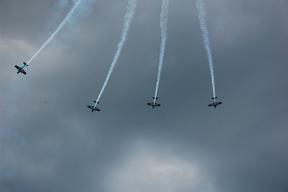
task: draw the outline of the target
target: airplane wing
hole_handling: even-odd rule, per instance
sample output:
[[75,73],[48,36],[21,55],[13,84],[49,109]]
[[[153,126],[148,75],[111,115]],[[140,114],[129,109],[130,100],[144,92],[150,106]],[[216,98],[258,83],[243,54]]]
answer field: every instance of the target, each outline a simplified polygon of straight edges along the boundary
[[208,107],[214,106],[213,105],[213,104],[209,104]]
[[21,72],[25,75],[26,75],[26,73],[23,69]]
[[22,68],[20,67],[16,65],[15,64],[15,68],[19,70]]
[[147,105],[152,105],[152,103],[147,103]]
[[156,104],[156,106],[161,106],[161,104]]

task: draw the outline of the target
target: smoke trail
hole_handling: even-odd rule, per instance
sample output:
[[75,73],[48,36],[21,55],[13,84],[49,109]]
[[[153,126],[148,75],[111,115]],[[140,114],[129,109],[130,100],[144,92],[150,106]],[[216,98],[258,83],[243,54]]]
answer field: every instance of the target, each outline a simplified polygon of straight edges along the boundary
[[162,5],[160,17],[161,36],[162,37],[161,41],[160,48],[159,62],[157,79],[155,93],[154,98],[154,102],[156,102],[156,100],[158,92],[159,85],[162,68],[164,55],[165,51],[165,48],[167,36],[167,29],[168,11],[169,1],[167,0],[162,0]]
[[98,102],[109,80],[115,66],[118,60],[121,53],[123,47],[127,38],[127,34],[129,30],[132,18],[133,18],[135,12],[135,8],[137,3],[137,0],[129,0],[128,3],[127,9],[127,13],[126,13],[122,30],[121,37],[120,41],[117,46],[118,48],[114,56],[113,62],[112,62],[108,73],[106,79],[98,96],[97,100]]
[[[52,18],[48,21],[48,24],[49,28],[54,28],[58,26],[59,25],[58,22],[61,18],[61,12],[69,5],[69,1],[67,0],[58,0],[54,5],[55,9],[52,14]],[[56,21],[57,23],[55,23]]]
[[63,27],[70,19],[73,15],[73,13],[81,2],[82,1],[84,0],[78,0],[76,3],[65,18],[60,24],[57,28],[47,40],[40,48],[31,58],[27,63],[28,64],[45,48],[58,33],[59,32],[60,32]]
[[196,0],[196,6],[197,8],[200,25],[200,26],[202,33],[203,40],[206,51],[209,64],[211,79],[213,92],[213,96],[214,98],[216,97],[215,88],[215,83],[214,70],[212,57],[212,53],[208,34],[208,30],[206,22],[206,8],[204,3],[203,0]]

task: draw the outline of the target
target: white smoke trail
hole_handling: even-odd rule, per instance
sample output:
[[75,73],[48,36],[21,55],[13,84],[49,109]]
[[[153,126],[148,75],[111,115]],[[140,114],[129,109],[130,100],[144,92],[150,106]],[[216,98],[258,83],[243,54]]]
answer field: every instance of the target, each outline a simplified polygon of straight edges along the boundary
[[129,30],[132,18],[133,18],[135,11],[136,3],[137,5],[137,0],[130,0],[128,1],[127,12],[125,16],[124,22],[120,39],[120,41],[117,46],[118,47],[116,52],[114,56],[113,62],[112,62],[108,73],[106,79],[98,96],[97,101],[99,101],[100,97],[101,97],[108,82],[115,66],[118,60],[121,53],[123,47],[127,38],[127,34]]
[[215,84],[214,69],[212,57],[212,53],[208,34],[208,30],[206,22],[206,8],[204,3],[203,0],[196,0],[196,6],[197,8],[200,25],[200,26],[202,33],[203,40],[206,51],[209,64],[211,79],[213,92],[213,96],[214,98],[216,97],[215,88]]
[[161,41],[160,48],[159,62],[157,79],[155,93],[154,98],[154,102],[156,102],[156,100],[158,92],[159,85],[162,68],[164,55],[165,54],[165,50],[167,35],[167,29],[168,11],[169,1],[167,0],[162,0],[162,5],[160,17],[161,36],[162,37]]
[[70,19],[73,15],[74,12],[79,5],[83,0],[78,0],[74,6],[72,8],[68,14],[65,18],[60,24],[57,28],[51,35],[47,40],[40,48],[31,58],[27,63],[28,64],[45,48],[51,41],[61,30],[63,27]]
[[48,27],[51,28],[51,27],[54,28],[58,26],[59,25],[58,22],[61,18],[61,14],[65,8],[69,5],[69,1],[67,0],[56,0],[58,1],[54,4],[54,8],[55,10],[53,11],[51,19],[48,22]]

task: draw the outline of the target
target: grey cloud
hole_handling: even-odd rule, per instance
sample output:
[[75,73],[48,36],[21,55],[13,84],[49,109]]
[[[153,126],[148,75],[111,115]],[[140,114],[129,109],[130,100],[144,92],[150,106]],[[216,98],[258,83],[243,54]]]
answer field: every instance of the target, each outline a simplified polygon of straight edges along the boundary
[[[161,1],[149,0],[138,0],[138,6],[129,31],[128,38],[121,55],[99,104],[100,113],[92,113],[86,108],[98,95],[112,61],[120,35],[127,4],[127,0],[113,1],[97,0],[91,7],[91,13],[77,22],[79,30],[71,33],[68,26],[49,44],[27,68],[27,75],[17,75],[14,66],[30,58],[47,38],[53,28],[49,23],[55,12],[55,6],[58,1],[14,1],[0,1],[0,40],[1,74],[0,79],[1,105],[1,166],[6,165],[5,169],[0,168],[2,179],[4,173],[14,173],[7,178],[1,180],[0,189],[5,192],[64,191],[152,191],[205,191],[210,192],[251,191],[287,191],[287,126],[286,82],[287,40],[286,1],[264,2],[257,0],[249,1],[206,1],[208,27],[215,67],[216,94],[223,103],[217,110],[206,107],[211,101],[212,91],[208,64],[200,30],[194,1],[183,0],[170,2],[168,21],[168,36],[159,91],[159,102],[162,106],[153,110],[146,105],[154,94],[158,64],[160,40],[160,30],[159,21]],[[70,8],[68,4],[59,14],[59,18],[54,19],[60,22]],[[69,38],[65,38],[65,34],[69,34]]]

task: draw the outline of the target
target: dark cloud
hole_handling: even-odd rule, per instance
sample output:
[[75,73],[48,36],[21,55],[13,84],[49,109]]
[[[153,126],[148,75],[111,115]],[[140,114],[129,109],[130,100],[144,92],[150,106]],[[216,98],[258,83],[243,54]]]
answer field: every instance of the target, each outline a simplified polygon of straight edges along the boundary
[[71,1],[61,8],[59,3],[64,1],[39,2],[31,0],[25,2],[14,0],[0,2],[0,20],[1,94],[0,166],[1,192],[68,191],[105,191],[109,192],[128,191],[182,191],[226,192],[235,191],[267,191],[287,192],[287,180],[288,159],[287,148],[287,108],[286,99],[287,65],[287,1],[281,0],[276,2],[248,1],[207,0],[207,21],[215,67],[216,95],[224,103],[215,110],[206,106],[211,102],[212,91],[209,68],[200,30],[195,2],[190,0],[170,1],[168,21],[168,36],[159,91],[159,102],[162,106],[153,110],[145,104],[151,101],[155,90],[161,36],[159,22],[161,1],[147,0],[139,0],[135,16],[121,55],[98,106],[102,111],[91,113],[86,107],[96,99],[103,84],[117,48],[127,4],[127,0],[111,1],[97,0],[90,8],[92,12],[78,15],[78,21],[64,28],[27,68],[27,75],[17,75],[13,66],[27,60],[36,52],[65,16],[71,7]]

